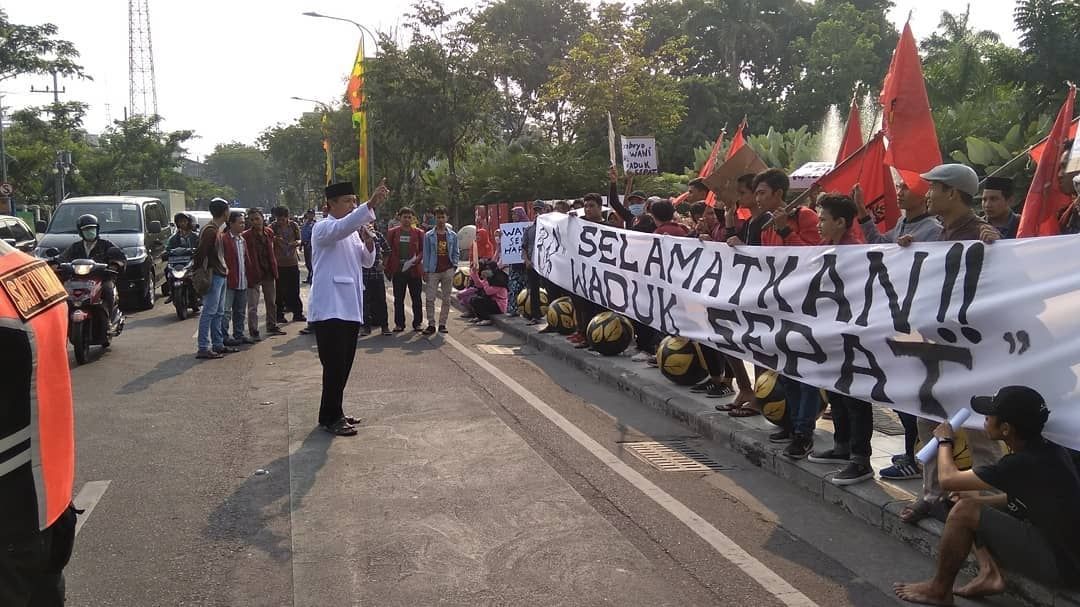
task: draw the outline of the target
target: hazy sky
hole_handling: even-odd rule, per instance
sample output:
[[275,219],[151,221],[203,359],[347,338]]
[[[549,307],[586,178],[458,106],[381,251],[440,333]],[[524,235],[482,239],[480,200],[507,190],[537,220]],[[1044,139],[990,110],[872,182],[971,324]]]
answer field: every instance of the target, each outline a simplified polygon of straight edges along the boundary
[[[250,0],[187,0],[183,2],[150,1],[159,111],[168,129],[193,129],[200,138],[188,145],[193,156],[204,157],[218,143],[233,141],[251,142],[270,124],[289,121],[313,106],[289,99],[294,95],[328,102],[342,96],[357,44],[359,32],[350,24],[301,16],[305,10],[350,18],[374,30],[392,30],[403,20],[412,0],[384,0],[357,2],[338,0],[284,0],[271,2]],[[65,99],[78,99],[91,104],[85,126],[92,132],[104,130],[108,118],[121,118],[128,99],[127,3],[122,0],[59,0],[41,1],[2,2],[11,20],[22,24],[52,22],[60,28],[60,36],[73,42],[82,54],[82,62],[93,81],[61,81]],[[897,0],[891,17],[899,26],[912,10],[912,26],[917,38],[925,37],[936,27],[942,9],[962,13],[968,0]],[[1011,24],[1015,0],[979,0],[973,4],[973,26],[997,31],[1007,44],[1017,43]],[[49,77],[24,77],[3,82],[4,106],[16,108],[50,102],[46,95],[28,93],[30,88],[52,85]],[[446,0],[448,8],[477,4],[460,0]],[[374,45],[368,42],[369,56]]]

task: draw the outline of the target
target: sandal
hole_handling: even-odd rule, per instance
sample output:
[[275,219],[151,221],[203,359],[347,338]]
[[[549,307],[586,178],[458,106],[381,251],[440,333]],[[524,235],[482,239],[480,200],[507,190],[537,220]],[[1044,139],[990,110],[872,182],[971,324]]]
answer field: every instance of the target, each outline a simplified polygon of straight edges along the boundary
[[906,524],[915,525],[921,520],[933,515],[934,505],[922,499],[917,499],[909,505],[902,509],[899,515],[900,520]]
[[343,418],[329,425],[322,426],[322,429],[327,432],[339,436],[353,436],[357,435],[358,431]]
[[734,403],[727,403],[725,404],[720,404],[715,406],[715,409],[722,412],[731,411],[741,408],[741,405]]
[[761,412],[749,407],[741,406],[740,407],[729,410],[728,415],[735,418],[744,418],[756,416],[761,414]]
[[347,415],[346,414],[343,418],[347,424],[355,426],[363,422],[363,418],[358,418]]

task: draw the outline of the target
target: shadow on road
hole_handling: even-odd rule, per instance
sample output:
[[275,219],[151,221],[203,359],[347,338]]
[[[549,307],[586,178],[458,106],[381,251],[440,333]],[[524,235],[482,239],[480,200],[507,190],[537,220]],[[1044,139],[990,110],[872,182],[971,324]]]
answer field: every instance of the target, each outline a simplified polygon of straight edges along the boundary
[[199,362],[192,353],[185,353],[159,362],[153,369],[127,383],[119,389],[118,394],[131,394],[146,390],[160,381],[178,376],[183,374],[195,366]]
[[[294,453],[277,458],[264,467],[265,474],[252,474],[209,515],[204,535],[212,540],[237,542],[259,549],[276,561],[285,562],[292,558],[291,524],[290,520],[292,512],[300,509],[302,502],[314,484],[318,471],[326,463],[332,436],[318,429],[313,429]],[[293,465],[298,468],[294,476]],[[290,494],[290,475],[292,489]]]
[[384,336],[375,334],[360,339],[357,344],[357,350],[367,354],[378,354],[388,350],[400,350],[407,356],[418,356],[425,352],[438,349],[442,344],[442,340],[439,335],[426,337],[416,333],[405,333],[392,336]]

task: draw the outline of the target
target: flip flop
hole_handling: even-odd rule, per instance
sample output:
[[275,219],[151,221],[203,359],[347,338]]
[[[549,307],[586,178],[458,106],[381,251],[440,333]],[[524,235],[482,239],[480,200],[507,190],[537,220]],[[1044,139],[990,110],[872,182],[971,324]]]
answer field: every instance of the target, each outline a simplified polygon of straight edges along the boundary
[[720,404],[715,406],[716,411],[732,411],[741,408],[741,406],[735,403],[728,403],[726,404]]
[[747,407],[739,407],[728,411],[728,415],[732,417],[739,418],[751,417],[756,416],[761,414],[760,412],[754,409]]
[[902,509],[899,515],[900,520],[906,524],[915,525],[921,520],[933,515],[934,505],[922,499],[918,499],[908,506]]

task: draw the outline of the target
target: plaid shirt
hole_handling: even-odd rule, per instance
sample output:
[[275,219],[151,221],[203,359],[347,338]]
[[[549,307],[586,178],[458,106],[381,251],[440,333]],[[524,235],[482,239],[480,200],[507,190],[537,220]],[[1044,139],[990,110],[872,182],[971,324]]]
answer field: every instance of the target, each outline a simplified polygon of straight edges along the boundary
[[389,246],[384,236],[377,230],[373,232],[375,243],[375,261],[371,268],[362,268],[364,279],[381,279],[383,276],[383,262],[385,257],[389,252]]

